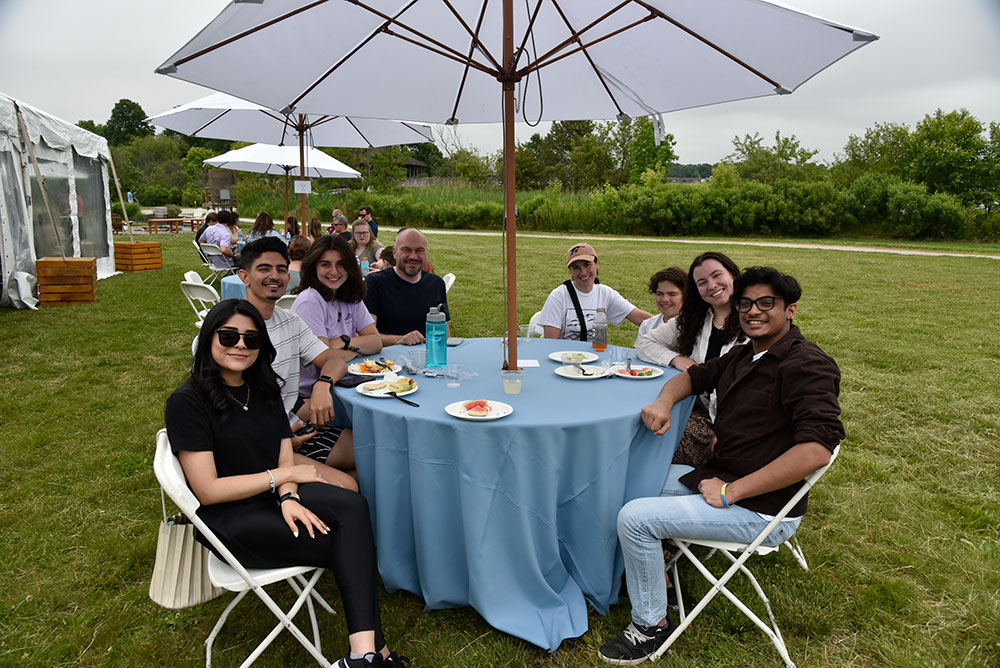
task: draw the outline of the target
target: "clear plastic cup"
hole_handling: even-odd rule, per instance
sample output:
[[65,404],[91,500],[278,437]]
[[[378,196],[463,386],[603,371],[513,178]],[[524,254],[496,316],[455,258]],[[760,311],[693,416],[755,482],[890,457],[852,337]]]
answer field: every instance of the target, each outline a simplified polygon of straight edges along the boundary
[[531,327],[528,323],[523,325],[519,325],[519,339],[526,341],[530,340],[530,331]]
[[523,370],[502,370],[501,375],[505,394],[519,394],[522,388],[524,374]]
[[444,373],[447,378],[447,387],[452,388],[456,388],[461,386],[461,382],[465,376],[465,369],[464,365],[456,364],[447,364],[444,370]]
[[408,352],[413,366],[419,370],[426,368],[426,349],[421,346],[411,348]]

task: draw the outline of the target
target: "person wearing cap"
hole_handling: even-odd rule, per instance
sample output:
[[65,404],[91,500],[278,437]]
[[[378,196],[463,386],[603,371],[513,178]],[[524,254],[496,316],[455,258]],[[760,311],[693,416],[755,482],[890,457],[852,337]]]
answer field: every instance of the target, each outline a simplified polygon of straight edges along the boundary
[[[636,307],[613,289],[599,282],[598,277],[599,264],[595,251],[591,245],[584,243],[573,244],[567,253],[567,264],[572,278],[553,290],[545,301],[538,323],[544,328],[544,338],[578,340],[587,341],[592,339],[594,317],[598,309],[604,309],[609,324],[620,325],[626,320],[638,325],[653,315]],[[581,328],[581,317],[586,326]]]

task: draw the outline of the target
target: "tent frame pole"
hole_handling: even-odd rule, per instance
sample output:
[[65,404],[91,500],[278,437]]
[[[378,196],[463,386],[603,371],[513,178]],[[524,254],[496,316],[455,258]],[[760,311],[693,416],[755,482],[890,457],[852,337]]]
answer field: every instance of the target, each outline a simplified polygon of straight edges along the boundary
[[67,260],[62,242],[61,235],[56,224],[49,197],[46,182],[41,172],[36,156],[30,136],[28,132],[19,107],[16,102],[13,104],[18,122],[22,139],[27,149],[43,198],[43,200],[55,234],[60,253],[64,262]]

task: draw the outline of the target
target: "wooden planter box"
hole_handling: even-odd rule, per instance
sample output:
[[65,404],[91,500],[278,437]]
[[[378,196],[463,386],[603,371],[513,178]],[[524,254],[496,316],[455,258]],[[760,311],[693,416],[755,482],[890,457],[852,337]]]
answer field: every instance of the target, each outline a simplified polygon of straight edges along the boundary
[[36,260],[36,267],[40,305],[62,305],[84,303],[92,303],[96,301],[96,258],[63,258],[47,257]]
[[115,270],[123,272],[129,272],[162,269],[161,243],[157,242],[115,242]]

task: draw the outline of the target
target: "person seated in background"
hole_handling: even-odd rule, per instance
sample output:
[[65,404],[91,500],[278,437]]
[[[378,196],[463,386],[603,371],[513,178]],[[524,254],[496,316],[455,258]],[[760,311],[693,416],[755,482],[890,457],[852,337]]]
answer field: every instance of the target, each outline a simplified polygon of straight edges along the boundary
[[369,205],[363,205],[359,207],[358,218],[367,222],[370,226],[373,238],[377,238],[378,234],[378,225],[373,218],[372,209]]
[[389,268],[394,267],[396,263],[394,253],[394,246],[385,246],[379,254],[379,261],[369,270],[374,271],[380,271]]
[[[732,289],[739,322],[750,343],[734,346],[726,355],[688,368],[665,384],[655,402],[641,409],[643,424],[658,436],[670,429],[672,406],[689,395],[716,391],[719,397],[716,427],[719,442],[708,461],[696,467],[672,464],[660,496],[630,500],[618,513],[617,529],[623,552],[632,619],[624,631],[601,647],[598,654],[606,662],[619,665],[638,664],[656,652],[670,636],[675,626],[667,613],[667,586],[662,541],[673,537],[751,543],[797,492],[803,478],[825,465],[844,435],[838,398],[841,373],[835,361],[814,343],[805,339],[793,320],[802,291],[796,280],[772,268],[748,268],[737,278]],[[762,543],[767,546],[777,546],[795,533],[808,505],[805,495]]]
[[369,268],[379,260],[379,253],[385,247],[372,236],[369,223],[363,220],[359,219],[354,222],[352,229],[352,238],[349,242],[354,254],[359,265],[363,261],[367,261]]
[[389,270],[370,273],[365,279],[367,294],[364,300],[369,311],[375,318],[383,346],[400,344],[415,345],[426,342],[424,336],[427,313],[431,307],[441,306],[447,320],[451,321],[443,278],[421,270],[427,258],[427,239],[418,229],[407,228],[395,237],[395,253],[396,265]]
[[340,236],[349,242],[353,236],[349,228],[348,230],[349,223],[348,219],[340,213],[335,213],[333,217],[333,224],[327,229],[327,234],[334,234]]
[[348,224],[347,218],[340,209],[333,209],[332,214],[332,221],[333,221],[326,231],[327,234],[335,234],[336,232],[337,220],[338,216],[344,217],[345,231]]
[[[684,292],[685,296],[680,314],[663,325],[650,330],[638,337],[635,348],[638,357],[645,362],[672,366],[682,371],[695,364],[706,362],[724,354],[736,344],[745,341],[740,326],[738,313],[732,308],[733,284],[739,273],[737,265],[724,253],[708,252],[696,257],[690,267]],[[712,425],[715,415],[715,395],[707,395],[696,402],[675,454],[674,463],[696,466],[702,462],[711,448],[715,438]]]
[[649,280],[649,290],[654,296],[656,305],[659,313],[643,321],[640,325],[636,340],[638,344],[639,337],[655,328],[665,324],[672,318],[679,314],[683,303],[684,289],[687,277],[684,271],[677,267],[670,267],[656,272]]
[[286,294],[291,294],[296,287],[300,284],[300,274],[302,261],[308,252],[311,246],[307,238],[301,235],[295,235],[288,244],[289,265],[288,270],[290,279],[286,290]]
[[265,211],[261,211],[257,216],[253,227],[247,237],[248,243],[267,236],[277,238],[285,242],[285,236],[276,230],[272,216]]
[[[295,464],[292,450],[291,433],[282,404],[278,378],[270,363],[276,354],[260,312],[246,300],[223,300],[209,311],[202,327],[189,378],[166,401],[165,422],[171,446],[200,505],[197,514],[246,568],[266,568],[307,565],[329,568],[337,582],[347,623],[349,651],[336,665],[351,668],[404,665],[409,661],[390,652],[383,636],[378,603],[378,578],[375,547],[367,502],[360,494],[330,484],[316,465]],[[196,538],[210,549],[215,549],[196,532]]]
[[609,324],[620,325],[626,320],[638,325],[652,316],[630,303],[615,290],[599,282],[598,277],[599,265],[595,250],[588,243],[573,244],[567,253],[567,263],[572,279],[566,281],[551,292],[545,302],[538,322],[543,328],[545,338],[587,341],[593,338],[593,320],[598,309],[604,309]]
[[[276,302],[285,292],[289,278],[287,247],[281,239],[265,237],[246,245],[241,256],[241,268],[238,273],[247,290],[246,298],[264,317],[268,333],[277,351],[272,366],[280,378],[279,383],[286,416],[293,422],[292,431],[301,431],[306,425],[299,421],[299,415],[314,428],[319,429],[332,422],[334,417],[332,386],[347,373],[347,367],[342,355],[332,349],[343,345],[339,339],[328,346],[312,333],[308,325],[295,313],[277,306]],[[314,463],[327,480],[349,489],[357,489],[357,482],[346,473],[296,454],[296,463]],[[305,402],[299,401],[299,381],[301,369],[311,364],[320,369],[319,375],[311,390],[310,399]],[[292,439],[293,450],[298,450],[312,437],[313,433],[296,434]]]
[[[365,283],[350,246],[342,238],[332,235],[323,235],[308,251],[302,263],[301,285],[294,291],[297,296],[291,309],[310,327],[313,334],[330,347],[331,341],[346,362],[358,355],[368,356],[379,353],[382,349],[381,339],[372,317],[362,301],[366,291]],[[320,430],[298,452],[340,470],[351,473],[355,469],[352,430],[328,426]],[[308,399],[319,372],[312,366],[303,368],[299,382],[299,397],[304,401]]]
[[297,218],[293,216],[287,216],[285,220],[284,234],[286,242],[290,242],[296,235],[300,235],[300,227]]
[[[428,273],[436,273],[433,266],[428,257],[425,261],[422,267],[422,271]],[[398,230],[396,234],[397,240],[401,234],[405,231],[411,229],[415,229],[405,226]]]
[[236,240],[239,232],[238,219],[234,213],[226,210],[222,210],[217,213],[217,223],[206,229],[201,239],[201,243],[215,244],[228,260],[230,266],[238,265],[239,257]]
[[196,232],[195,239],[196,242],[201,243],[201,238],[207,228],[216,224],[218,219],[216,212],[210,210],[206,215],[203,223]]
[[310,244],[315,243],[323,233],[321,223],[317,218],[312,218],[308,227],[308,231],[306,235],[309,240]]

